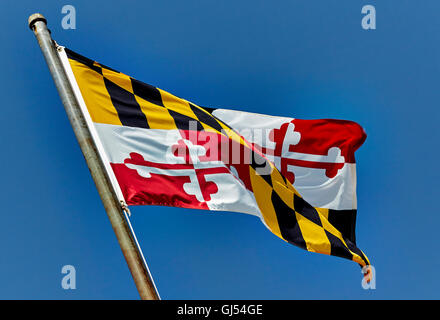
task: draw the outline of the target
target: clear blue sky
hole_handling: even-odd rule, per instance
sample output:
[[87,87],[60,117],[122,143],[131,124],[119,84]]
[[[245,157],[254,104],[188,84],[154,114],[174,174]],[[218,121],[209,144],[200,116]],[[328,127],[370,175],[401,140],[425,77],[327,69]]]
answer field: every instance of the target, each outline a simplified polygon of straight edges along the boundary
[[[138,295],[35,38],[26,25],[28,16],[35,12],[43,13],[57,42],[113,68],[204,106],[231,108],[305,119],[334,118],[354,120],[365,128],[369,138],[357,153],[358,193],[357,242],[369,257],[377,272],[377,290],[362,290],[360,266],[347,260],[306,252],[285,243],[270,233],[257,218],[246,215],[149,206],[132,208],[133,222],[161,296],[166,299],[405,299],[438,298],[440,253],[438,236],[439,160],[440,40],[439,1],[372,0],[306,1],[199,1],[1,1],[2,23],[0,33],[2,42],[0,87],[2,100],[1,145],[2,177],[0,185],[2,213],[0,239],[0,299],[137,299]],[[361,28],[361,7],[367,4],[375,5],[377,12],[377,30],[366,31]],[[61,267],[67,264],[75,265],[77,272],[77,289],[68,291],[61,289]],[[63,30],[61,9],[64,4],[73,4],[77,12],[77,30]]]

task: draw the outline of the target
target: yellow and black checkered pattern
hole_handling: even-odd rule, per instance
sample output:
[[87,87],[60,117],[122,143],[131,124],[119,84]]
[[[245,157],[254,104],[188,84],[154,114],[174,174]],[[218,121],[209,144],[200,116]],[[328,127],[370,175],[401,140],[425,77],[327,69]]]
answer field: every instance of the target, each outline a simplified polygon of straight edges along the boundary
[[[346,226],[330,223],[329,215],[331,210],[313,207],[302,198],[289,181],[284,178],[272,163],[255,150],[252,145],[245,140],[232,129],[203,108],[155,87],[141,82],[69,50],[65,49],[73,72],[93,122],[153,129],[164,129],[203,130],[218,133],[236,142],[249,149],[254,160],[249,166],[249,172],[252,189],[266,225],[274,234],[286,241],[309,251],[342,257],[355,261],[362,266],[369,265],[368,259],[356,245],[353,238],[340,230]],[[263,175],[257,170],[263,166],[270,166],[270,173]],[[193,120],[191,128],[189,122]]]

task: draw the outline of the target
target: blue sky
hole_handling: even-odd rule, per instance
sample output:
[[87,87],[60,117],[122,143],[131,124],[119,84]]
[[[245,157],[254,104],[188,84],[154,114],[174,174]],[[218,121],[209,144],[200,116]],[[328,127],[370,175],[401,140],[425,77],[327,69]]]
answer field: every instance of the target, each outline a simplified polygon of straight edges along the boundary
[[[38,1],[1,2],[0,10],[3,14],[0,87],[2,95],[1,155],[3,172],[0,187],[2,206],[2,230],[0,234],[0,299],[137,299],[138,295],[35,38],[26,25],[28,16],[35,12],[43,13],[57,42],[111,67],[201,105],[236,109],[304,119],[331,118],[354,120],[365,128],[369,137],[357,153],[358,197],[357,242],[376,268],[376,290],[362,290],[360,266],[347,260],[306,252],[285,243],[270,233],[257,218],[247,215],[150,206],[132,208],[133,224],[161,296],[168,299],[438,299],[440,254],[437,234],[440,223],[437,201],[439,192],[438,145],[440,46],[439,2],[434,0],[414,1],[405,0],[271,1],[206,1]],[[367,4],[376,5],[378,29],[367,31],[361,28],[361,7]],[[63,290],[61,268],[68,264],[75,265],[77,273],[77,290]],[[61,8],[67,4],[75,5],[77,30],[63,30]]]

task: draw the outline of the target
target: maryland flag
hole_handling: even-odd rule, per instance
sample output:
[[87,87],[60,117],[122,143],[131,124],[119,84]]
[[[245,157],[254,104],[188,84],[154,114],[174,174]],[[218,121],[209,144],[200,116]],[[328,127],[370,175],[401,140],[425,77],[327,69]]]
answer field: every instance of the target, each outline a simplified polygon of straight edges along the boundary
[[60,47],[58,51],[64,67],[118,197],[127,205],[158,205],[213,210],[241,212],[258,216],[268,229],[283,240],[309,251],[342,257],[356,262],[363,267],[369,265],[369,260],[356,245],[355,236],[356,204],[356,178],[354,152],[367,138],[362,128],[354,122],[337,120],[302,120],[222,109],[204,108],[128,76],[64,48]]

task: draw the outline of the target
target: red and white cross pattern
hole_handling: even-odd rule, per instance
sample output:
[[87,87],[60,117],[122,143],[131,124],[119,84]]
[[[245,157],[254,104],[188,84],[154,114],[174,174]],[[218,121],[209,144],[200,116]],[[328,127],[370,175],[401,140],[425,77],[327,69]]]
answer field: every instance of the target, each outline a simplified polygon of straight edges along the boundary
[[[240,146],[215,133],[202,131],[166,130],[144,129],[97,124],[97,129],[126,202],[130,205],[150,204],[174,206],[203,209],[241,212],[261,216],[251,189],[249,178],[248,159],[243,152],[237,159],[235,152],[240,152]],[[356,209],[354,151],[360,146],[365,138],[362,128],[353,122],[334,120],[302,120],[268,116],[218,109],[212,113],[229,125],[264,154],[295,187],[308,202],[315,206],[333,209]]]

